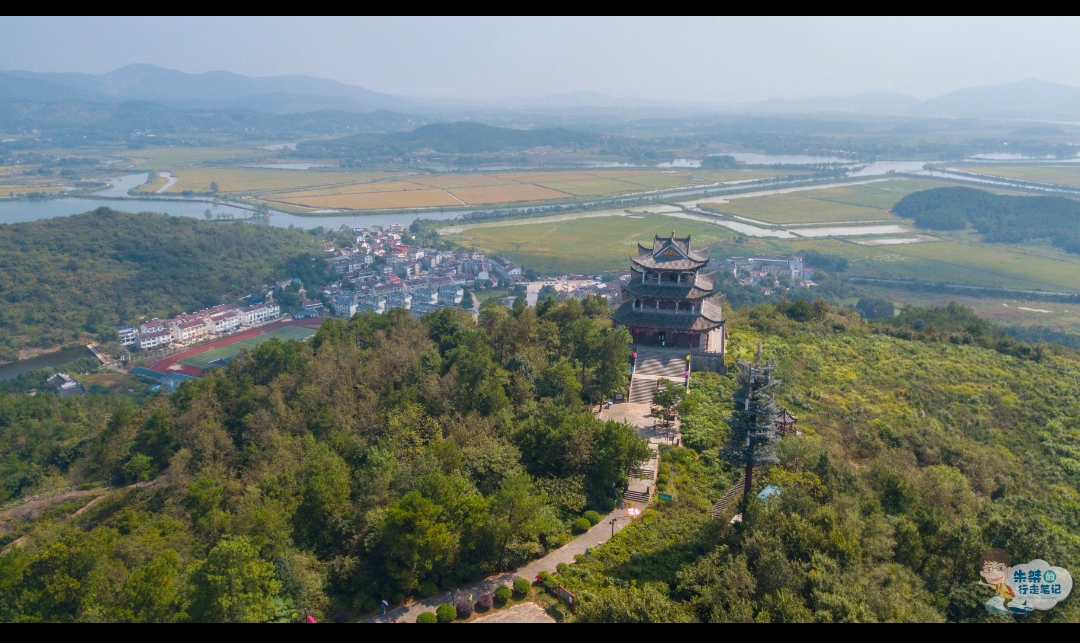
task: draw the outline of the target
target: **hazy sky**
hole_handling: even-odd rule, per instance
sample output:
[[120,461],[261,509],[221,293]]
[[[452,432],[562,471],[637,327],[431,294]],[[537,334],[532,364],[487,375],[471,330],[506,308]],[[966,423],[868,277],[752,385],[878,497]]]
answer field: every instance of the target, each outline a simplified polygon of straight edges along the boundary
[[0,70],[103,72],[142,61],[191,73],[223,69],[248,75],[301,74],[323,77],[398,95],[458,97],[531,96],[586,90],[612,95],[718,102],[851,94],[875,90],[895,91],[926,98],[966,86],[992,84],[1032,77],[1080,87],[1080,20],[1056,18],[959,19],[743,18],[688,19],[430,18],[260,19],[176,18],[0,18]]

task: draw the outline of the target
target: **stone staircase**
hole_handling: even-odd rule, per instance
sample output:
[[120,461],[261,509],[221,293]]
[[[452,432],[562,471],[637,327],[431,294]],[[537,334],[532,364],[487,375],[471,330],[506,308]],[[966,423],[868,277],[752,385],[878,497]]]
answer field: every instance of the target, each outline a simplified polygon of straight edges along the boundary
[[716,503],[711,507],[709,515],[712,521],[720,517],[725,513],[733,506],[738,503],[745,485],[745,476],[743,476],[735,485],[726,491]]
[[[632,502],[640,506],[648,504],[655,489],[656,472],[658,467],[658,450],[656,445],[650,445],[651,455],[649,460],[639,464],[630,474],[632,484],[635,480],[639,483],[629,485],[622,495],[623,501]],[[645,482],[647,491],[640,491],[641,482]],[[631,490],[631,486],[639,488]]]
[[658,379],[667,379],[680,384],[686,384],[685,372],[688,368],[688,362],[686,358],[688,351],[683,349],[650,347],[636,347],[637,354],[629,399],[629,403],[644,404],[652,403],[653,395]]

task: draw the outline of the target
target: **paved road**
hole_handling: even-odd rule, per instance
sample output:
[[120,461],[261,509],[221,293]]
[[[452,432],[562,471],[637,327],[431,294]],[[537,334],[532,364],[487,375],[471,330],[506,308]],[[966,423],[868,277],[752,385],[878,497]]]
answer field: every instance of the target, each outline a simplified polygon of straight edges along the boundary
[[523,603],[475,620],[473,623],[554,623],[557,622],[540,607],[534,603]]
[[520,577],[525,578],[532,582],[542,570],[554,574],[559,563],[573,564],[575,554],[584,554],[587,549],[604,543],[612,536],[613,530],[611,520],[617,520],[614,529],[616,533],[626,526],[630,520],[621,509],[616,509],[588,531],[569,543],[541,558],[513,571],[495,575],[483,580],[462,586],[454,590],[441,593],[389,611],[384,615],[373,617],[363,622],[414,622],[419,614],[426,611],[434,612],[439,605],[448,603],[452,604],[455,596],[473,596],[474,602],[481,594],[492,593],[500,586],[511,584],[514,579]]

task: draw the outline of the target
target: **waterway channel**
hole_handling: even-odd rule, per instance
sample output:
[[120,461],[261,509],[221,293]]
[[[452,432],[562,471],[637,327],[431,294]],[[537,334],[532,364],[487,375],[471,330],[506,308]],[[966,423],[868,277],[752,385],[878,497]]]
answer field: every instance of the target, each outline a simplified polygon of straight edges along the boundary
[[74,347],[44,354],[33,358],[8,363],[0,365],[0,381],[13,379],[23,373],[34,370],[59,367],[85,357],[92,357],[93,353],[85,347]]

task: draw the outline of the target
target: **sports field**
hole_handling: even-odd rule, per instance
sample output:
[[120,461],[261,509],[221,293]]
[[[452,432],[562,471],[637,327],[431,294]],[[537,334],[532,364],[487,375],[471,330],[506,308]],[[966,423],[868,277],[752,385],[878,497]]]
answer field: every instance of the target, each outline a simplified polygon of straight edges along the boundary
[[202,369],[208,368],[209,364],[216,360],[234,357],[245,349],[251,350],[256,346],[275,337],[283,341],[294,340],[304,340],[315,334],[315,329],[299,326],[286,326],[275,330],[250,337],[216,348],[179,359],[180,363]]

